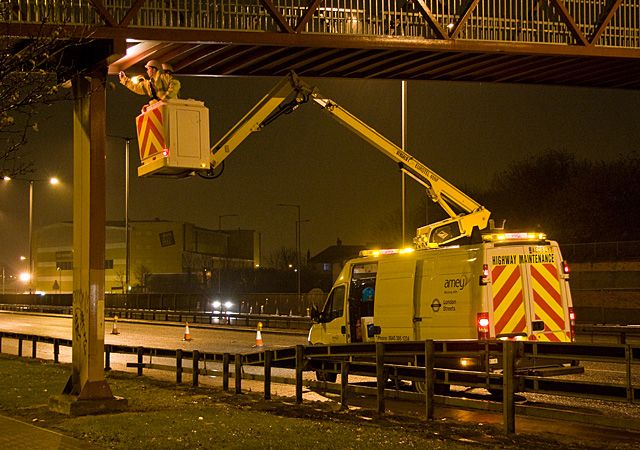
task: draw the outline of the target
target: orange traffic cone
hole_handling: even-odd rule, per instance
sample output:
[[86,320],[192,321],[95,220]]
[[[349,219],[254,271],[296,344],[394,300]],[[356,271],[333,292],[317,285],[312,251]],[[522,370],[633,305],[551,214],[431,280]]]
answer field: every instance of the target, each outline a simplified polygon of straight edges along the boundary
[[114,316],[113,325],[111,333],[112,335],[116,335],[120,334],[120,333],[117,326],[118,316]]
[[256,347],[260,347],[264,346],[264,344],[262,338],[261,331],[262,327],[262,323],[260,322],[258,322],[257,327],[256,339],[256,343],[255,345]]
[[188,322],[185,322],[185,331],[183,339],[183,341],[191,341],[192,339],[190,333]]

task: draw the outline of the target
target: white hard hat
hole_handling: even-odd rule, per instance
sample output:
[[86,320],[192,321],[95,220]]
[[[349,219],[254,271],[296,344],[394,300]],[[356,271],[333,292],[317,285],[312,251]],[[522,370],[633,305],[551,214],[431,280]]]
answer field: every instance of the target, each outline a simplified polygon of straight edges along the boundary
[[170,64],[166,63],[162,63],[162,69],[166,72],[174,72],[173,66]]
[[158,60],[150,60],[145,64],[145,68],[153,67],[154,68],[158,70],[160,69],[161,65]]

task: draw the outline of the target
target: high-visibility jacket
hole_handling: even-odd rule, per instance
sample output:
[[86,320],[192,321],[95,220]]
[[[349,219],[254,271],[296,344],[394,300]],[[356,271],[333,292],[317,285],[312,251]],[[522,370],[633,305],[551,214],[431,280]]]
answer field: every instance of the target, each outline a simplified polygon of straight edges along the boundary
[[140,95],[147,95],[152,100],[161,101],[167,96],[167,86],[165,78],[158,71],[155,77],[150,79],[142,78],[138,83],[134,83],[132,79],[128,78],[124,78],[121,82],[123,85],[133,92]]

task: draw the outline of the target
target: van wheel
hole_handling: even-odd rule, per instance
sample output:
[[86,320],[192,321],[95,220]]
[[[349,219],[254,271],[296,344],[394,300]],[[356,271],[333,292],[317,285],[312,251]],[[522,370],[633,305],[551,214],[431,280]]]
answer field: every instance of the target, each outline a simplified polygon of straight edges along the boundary
[[316,370],[316,377],[317,381],[327,382],[331,382],[333,383],[337,381],[337,373],[322,371],[318,370],[317,372]]

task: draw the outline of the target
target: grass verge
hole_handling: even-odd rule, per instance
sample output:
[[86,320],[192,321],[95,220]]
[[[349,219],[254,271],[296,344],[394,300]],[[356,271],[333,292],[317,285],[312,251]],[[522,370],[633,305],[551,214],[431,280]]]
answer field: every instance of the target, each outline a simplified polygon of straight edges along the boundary
[[392,415],[377,416],[372,410],[341,411],[335,402],[306,402],[296,406],[294,398],[278,398],[268,401],[263,400],[260,393],[245,393],[237,395],[214,388],[195,388],[121,372],[108,372],[107,379],[114,394],[124,397],[130,402],[128,412],[80,417],[70,417],[49,411],[48,400],[51,395],[60,393],[71,371],[70,367],[43,361],[0,355],[0,370],[4,388],[0,390],[0,413],[104,447],[118,449],[214,448],[245,449],[343,449],[358,448],[375,449],[403,447],[438,449],[503,448],[535,448],[539,450],[563,448],[585,448],[585,445],[562,443],[541,437],[523,435],[507,436],[495,427],[448,421],[423,422],[415,418]]

